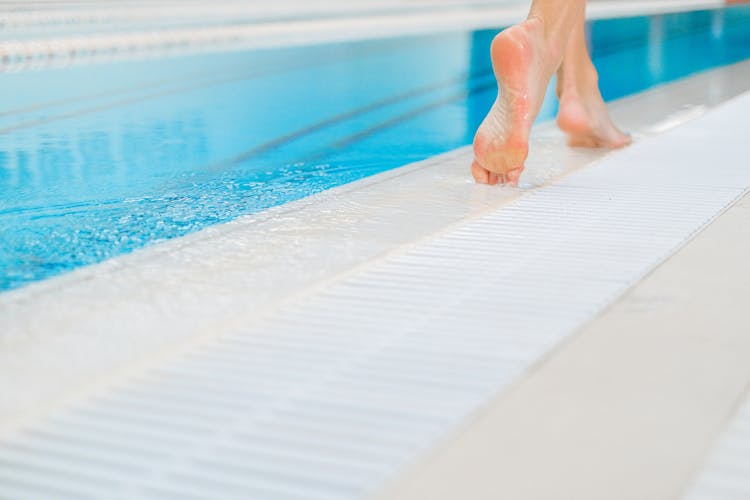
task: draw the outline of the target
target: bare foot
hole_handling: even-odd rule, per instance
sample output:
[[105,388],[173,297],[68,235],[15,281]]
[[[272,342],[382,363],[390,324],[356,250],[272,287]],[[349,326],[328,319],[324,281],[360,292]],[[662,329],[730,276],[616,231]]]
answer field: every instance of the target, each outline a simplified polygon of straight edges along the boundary
[[491,46],[491,57],[495,76],[498,82],[498,97],[490,111],[480,126],[474,138],[474,161],[471,169],[476,182],[493,184],[509,182],[516,185],[523,168],[528,152],[528,143],[531,127],[541,107],[547,85],[559,62],[559,55],[546,47],[542,22],[538,19],[532,18],[520,24],[505,30],[495,37]]
[[631,137],[619,130],[610,117],[598,87],[598,80],[595,69],[591,67],[585,71],[578,71],[574,78],[565,76],[565,69],[561,70],[558,82],[559,109],[557,119],[558,127],[568,134],[568,145],[576,147],[588,147],[621,148],[631,143]]

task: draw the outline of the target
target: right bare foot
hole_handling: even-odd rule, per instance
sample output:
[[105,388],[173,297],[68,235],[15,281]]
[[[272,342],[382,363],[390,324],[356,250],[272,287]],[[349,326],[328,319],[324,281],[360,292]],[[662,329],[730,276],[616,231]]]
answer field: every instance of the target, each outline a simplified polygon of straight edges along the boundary
[[523,168],[528,152],[528,143],[531,127],[541,107],[549,80],[559,65],[561,55],[547,46],[544,35],[544,27],[540,19],[532,18],[520,24],[505,30],[495,37],[491,46],[491,57],[494,71],[498,84],[498,97],[488,114],[480,126],[474,138],[474,161],[471,169],[475,180],[480,183],[494,184],[509,182],[516,185]]

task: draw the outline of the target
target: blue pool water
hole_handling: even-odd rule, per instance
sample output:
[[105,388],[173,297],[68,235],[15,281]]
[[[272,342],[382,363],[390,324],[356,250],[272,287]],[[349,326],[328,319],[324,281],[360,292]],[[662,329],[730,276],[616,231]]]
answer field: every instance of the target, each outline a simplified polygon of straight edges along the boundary
[[[93,65],[3,75],[0,96],[0,290],[8,290],[165,239],[176,237],[470,143],[474,131],[495,98],[496,89],[487,54],[494,30],[340,44]],[[605,99],[613,99],[696,72],[750,58],[750,8],[741,7],[718,11],[597,21],[590,25],[594,59]],[[556,112],[553,100],[539,119],[550,119]]]

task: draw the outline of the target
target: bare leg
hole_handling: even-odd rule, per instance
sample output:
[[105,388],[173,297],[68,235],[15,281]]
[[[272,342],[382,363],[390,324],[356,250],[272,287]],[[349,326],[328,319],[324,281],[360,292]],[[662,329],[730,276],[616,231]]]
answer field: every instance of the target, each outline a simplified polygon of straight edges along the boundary
[[584,18],[580,17],[569,38],[561,66],[557,74],[557,94],[560,99],[560,104],[557,120],[559,127],[568,134],[568,141],[571,146],[619,148],[630,143],[630,137],[619,130],[610,118],[598,87],[598,74],[590,58],[586,44],[584,29]]
[[503,182],[517,183],[528,153],[528,143],[531,127],[541,107],[546,88],[552,76],[559,67],[570,35],[585,15],[585,0],[533,0],[527,20],[498,34],[491,44],[491,57],[498,84],[498,97],[492,108],[475,135],[472,174],[477,182],[492,184]]

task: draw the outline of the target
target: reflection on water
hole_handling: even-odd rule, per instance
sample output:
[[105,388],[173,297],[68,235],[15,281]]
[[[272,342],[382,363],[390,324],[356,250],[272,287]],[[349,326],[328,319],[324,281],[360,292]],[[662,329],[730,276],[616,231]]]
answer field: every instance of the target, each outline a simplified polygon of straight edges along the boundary
[[[0,290],[9,289],[132,250],[153,242],[181,235],[467,144],[495,97],[496,87],[488,60],[489,45],[495,30],[291,49],[281,49],[80,67],[5,75],[0,106]],[[693,72],[750,57],[750,8],[595,22],[589,30],[604,96],[610,100]],[[540,119],[549,119],[555,112],[554,99],[545,108]]]

